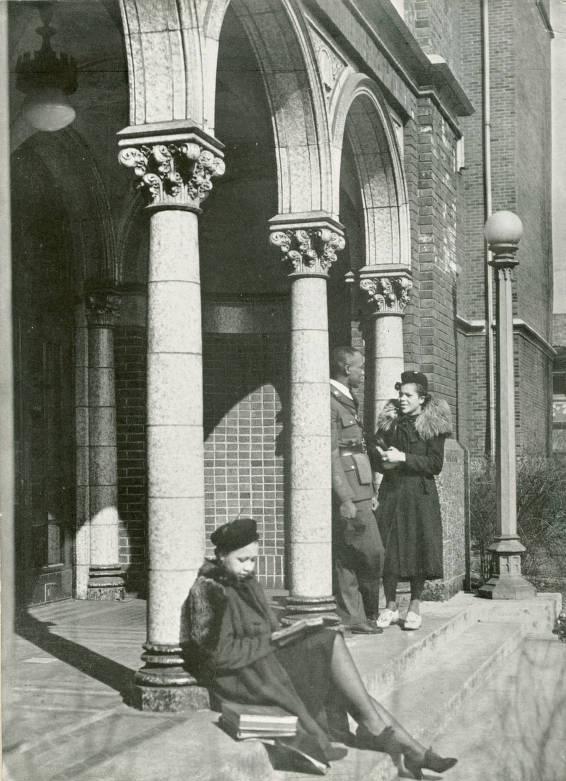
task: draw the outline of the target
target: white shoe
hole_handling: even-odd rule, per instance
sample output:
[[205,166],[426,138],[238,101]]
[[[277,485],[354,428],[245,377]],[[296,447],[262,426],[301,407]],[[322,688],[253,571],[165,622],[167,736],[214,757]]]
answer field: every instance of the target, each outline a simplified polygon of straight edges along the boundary
[[381,611],[376,621],[377,628],[386,628],[393,624],[397,624],[399,621],[399,611],[398,609],[394,611],[388,608]]
[[413,612],[414,611],[409,611],[405,619],[404,626],[404,630],[417,630],[421,627],[422,623],[422,616]]

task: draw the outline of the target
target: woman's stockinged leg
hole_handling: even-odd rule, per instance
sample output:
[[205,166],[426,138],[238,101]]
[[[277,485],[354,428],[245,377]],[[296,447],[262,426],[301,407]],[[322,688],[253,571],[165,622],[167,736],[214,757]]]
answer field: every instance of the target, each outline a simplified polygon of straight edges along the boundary
[[403,755],[406,766],[416,778],[422,778],[421,768],[425,767],[442,773],[457,763],[455,758],[444,758],[437,755],[430,749],[428,750],[407,732],[386,708],[369,695],[341,634],[337,634],[333,646],[330,668],[333,681],[336,686],[350,704],[350,711],[359,724],[357,735],[358,745],[363,748],[368,748],[389,753],[396,762]]
[[389,610],[397,610],[397,598],[396,596],[398,580],[396,575],[388,575],[384,574],[383,579],[383,584],[386,601],[386,605]]
[[387,726],[393,727],[396,737],[399,741],[401,746],[407,748],[417,755],[421,754],[424,755],[426,748],[413,737],[387,709],[372,697],[370,697],[373,706],[383,723]]
[[374,699],[367,691],[342,635],[338,634],[334,642],[331,663],[331,671],[334,683],[352,706],[352,715],[372,733],[377,736],[387,725],[393,727],[396,736],[401,744],[417,754],[424,754],[425,748],[408,733],[388,710]]
[[352,714],[356,720],[363,724],[375,735],[379,734],[386,725],[375,708],[372,699],[366,689],[341,633],[337,633],[333,646],[330,669],[333,681],[336,686],[350,704]]
[[410,582],[411,584],[411,600],[408,610],[420,615],[420,603],[425,583],[425,578],[419,577],[413,577]]

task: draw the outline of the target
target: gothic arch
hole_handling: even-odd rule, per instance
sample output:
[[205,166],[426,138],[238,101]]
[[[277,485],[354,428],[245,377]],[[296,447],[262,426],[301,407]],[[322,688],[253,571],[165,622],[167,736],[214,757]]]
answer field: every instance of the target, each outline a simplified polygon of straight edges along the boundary
[[71,237],[73,254],[73,271],[75,292],[80,296],[85,282],[103,281],[109,284],[116,281],[116,261],[115,238],[112,214],[107,192],[99,170],[88,146],[76,130],[67,129],[58,133],[33,135],[22,141],[12,150],[12,155],[24,153],[27,146],[38,156],[59,186],[61,197],[70,218]]
[[410,242],[408,196],[400,150],[385,101],[376,84],[369,78],[361,74],[352,74],[345,82],[338,100],[332,127],[334,186],[333,200],[334,208],[338,208],[340,180],[340,167],[346,134],[352,149],[362,197],[366,240],[366,252],[365,265],[400,264],[410,267]]

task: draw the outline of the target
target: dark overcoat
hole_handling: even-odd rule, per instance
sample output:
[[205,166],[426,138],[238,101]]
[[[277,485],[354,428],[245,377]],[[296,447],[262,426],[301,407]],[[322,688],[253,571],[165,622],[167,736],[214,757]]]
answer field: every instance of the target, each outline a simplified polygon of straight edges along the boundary
[[435,479],[443,467],[445,438],[451,433],[451,415],[447,402],[432,400],[425,404],[423,411],[417,417],[401,415],[398,400],[390,400],[379,416],[375,440],[384,449],[393,446],[406,454],[406,461],[386,471],[377,451],[372,448],[374,467],[383,474],[378,496],[377,518],[385,550],[384,576],[391,574],[400,578],[421,577],[433,579],[443,577],[442,530],[439,499]]
[[298,716],[300,730],[316,741],[324,756],[330,746],[327,708],[331,694],[330,660],[336,632],[323,628],[283,648],[276,648],[271,641],[271,633],[280,626],[267,601],[261,585],[254,577],[241,582],[230,578],[222,567],[212,561],[206,561],[189,593],[188,606],[188,635],[190,639],[191,667],[196,665],[218,698],[245,704],[268,704],[277,705]]

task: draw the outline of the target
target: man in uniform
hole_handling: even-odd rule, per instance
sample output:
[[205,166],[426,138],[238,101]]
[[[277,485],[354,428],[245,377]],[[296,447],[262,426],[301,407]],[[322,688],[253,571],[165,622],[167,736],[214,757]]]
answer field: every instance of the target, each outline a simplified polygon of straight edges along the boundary
[[378,614],[379,587],[383,566],[384,550],[372,507],[375,495],[372,470],[366,448],[357,402],[352,390],[358,388],[364,376],[364,357],[358,350],[350,347],[336,347],[331,354],[331,430],[332,452],[334,592],[345,624],[353,633],[376,634],[382,631],[375,624]]

